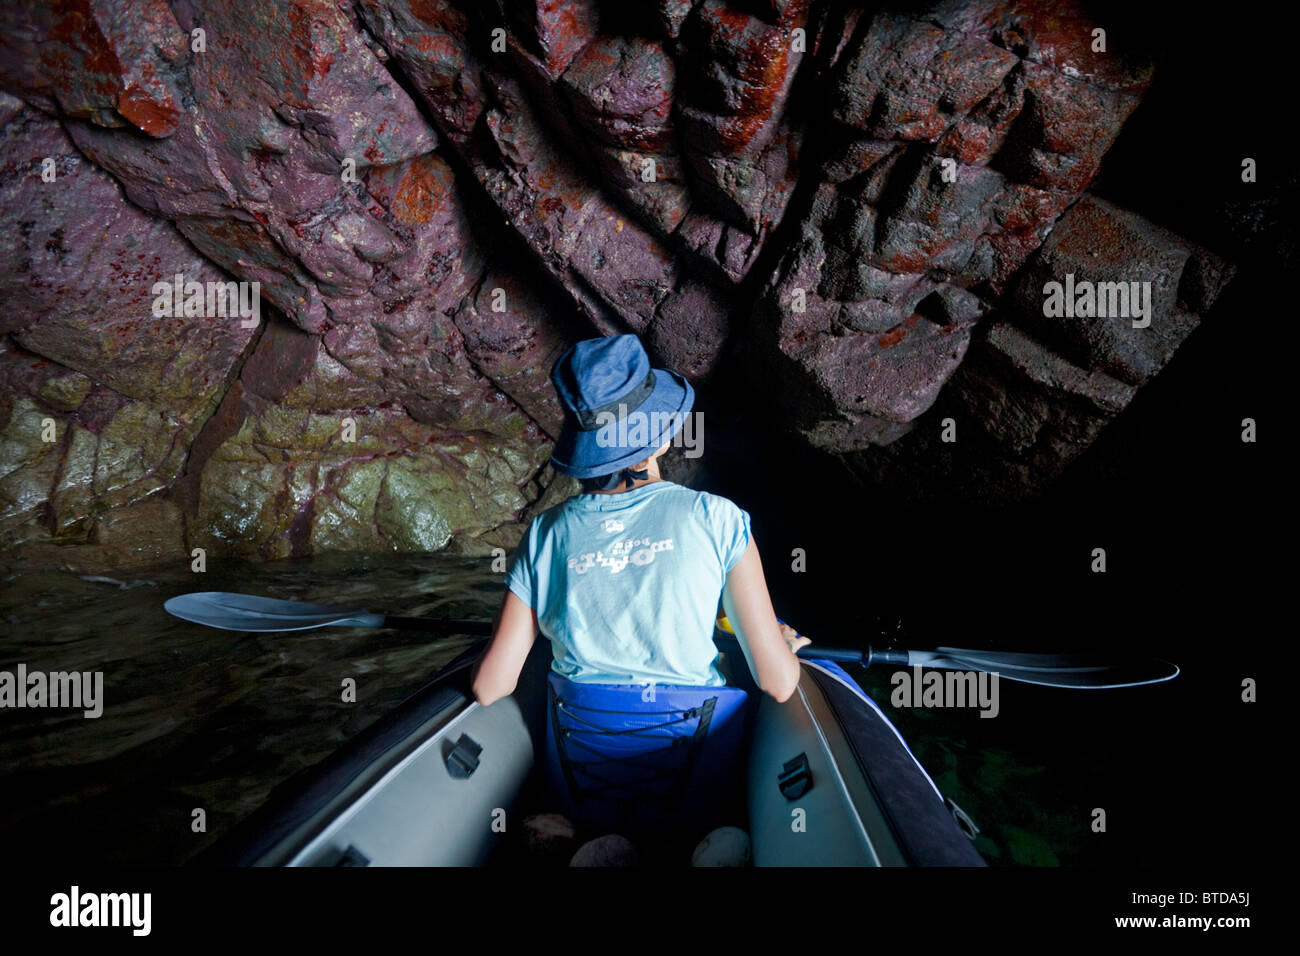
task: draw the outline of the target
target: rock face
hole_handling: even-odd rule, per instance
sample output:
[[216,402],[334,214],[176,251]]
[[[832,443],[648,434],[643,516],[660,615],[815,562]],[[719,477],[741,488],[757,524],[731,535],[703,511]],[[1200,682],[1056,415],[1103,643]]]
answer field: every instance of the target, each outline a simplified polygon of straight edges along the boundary
[[[874,483],[904,472],[1004,499],[1033,494],[1062,471],[1167,361],[1233,275],[1230,264],[1086,192],[1152,77],[1152,66],[1114,36],[1101,42],[1084,3],[976,0],[864,8],[847,0],[665,0],[610,5],[583,0],[172,0],[14,0],[0,14],[0,101],[7,304],[0,343],[0,528],[29,560],[68,562],[77,543],[92,564],[146,563],[203,549],[271,558],[335,549],[476,550],[511,544],[526,517],[562,490],[544,464],[562,419],[547,374],[568,341],[594,334],[639,333],[656,358],[707,388],[726,347],[780,404],[786,426]],[[1152,304],[1150,317],[1051,315],[1044,290],[1070,275],[1080,283],[1133,284]],[[155,283],[257,283],[258,321],[201,308],[159,317]],[[948,444],[939,435],[948,418],[977,441]]]
[[752,851],[749,836],[745,831],[735,827],[721,827],[710,832],[695,848],[692,855],[692,867],[744,867],[752,861]]
[[[57,121],[5,95],[0,103],[6,146],[0,226],[16,242],[7,245],[2,280],[8,308],[0,348],[0,439],[4,474],[0,479],[0,526],[7,542],[101,535],[122,538],[103,518],[165,492],[183,471],[188,451],[211,416],[254,332],[226,319],[203,317],[155,318],[151,313],[153,281],[174,270],[203,282],[224,279],[166,220],[152,217],[126,202],[113,178],[81,157]],[[179,521],[165,524],[166,536],[156,546],[179,549]],[[42,183],[40,166],[49,159],[56,182]]]
[[640,865],[640,856],[634,845],[626,838],[617,834],[610,834],[585,842],[573,856],[569,863],[570,867],[634,867]]
[[577,831],[573,823],[561,814],[545,813],[532,815],[524,819],[522,826],[524,844],[530,856],[535,860],[564,862],[572,857]]

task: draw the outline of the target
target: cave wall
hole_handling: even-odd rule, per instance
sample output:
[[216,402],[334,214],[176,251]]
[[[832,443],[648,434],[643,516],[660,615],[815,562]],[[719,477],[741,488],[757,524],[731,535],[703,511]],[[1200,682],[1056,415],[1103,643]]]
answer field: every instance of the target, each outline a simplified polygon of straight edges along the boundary
[[[273,559],[332,550],[483,550],[513,543],[527,517],[569,490],[545,465],[561,420],[547,373],[566,343],[586,335],[638,332],[657,361],[682,371],[706,392],[724,360],[774,405],[772,428],[795,433],[816,453],[837,457],[864,486],[1015,501],[1047,487],[1165,365],[1234,275],[1225,259],[1088,190],[1155,73],[1141,45],[1076,2],[847,3],[842,0],[497,0],[261,0],[240,4],[201,0],[21,0],[0,11],[0,212],[7,232],[0,368],[0,530],[11,562],[117,568],[207,551]],[[1093,281],[1150,281],[1156,306],[1151,324],[1044,317],[1042,286],[1069,273]],[[254,328],[224,315],[155,316],[155,282],[259,282],[263,315]]]

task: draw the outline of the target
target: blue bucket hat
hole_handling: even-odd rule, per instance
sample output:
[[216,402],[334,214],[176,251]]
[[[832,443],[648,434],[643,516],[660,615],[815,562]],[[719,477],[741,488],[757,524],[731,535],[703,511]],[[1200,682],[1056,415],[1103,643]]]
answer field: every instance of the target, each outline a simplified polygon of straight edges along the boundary
[[607,475],[637,463],[672,439],[694,403],[694,390],[685,378],[670,370],[653,368],[638,336],[629,334],[578,341],[558,359],[550,376],[567,414],[551,460],[556,470],[580,479]]

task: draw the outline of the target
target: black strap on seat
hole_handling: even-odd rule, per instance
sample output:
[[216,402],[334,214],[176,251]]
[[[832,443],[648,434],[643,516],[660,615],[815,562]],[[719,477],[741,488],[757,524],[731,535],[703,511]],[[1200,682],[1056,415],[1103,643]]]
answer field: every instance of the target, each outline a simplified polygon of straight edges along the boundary
[[[577,705],[561,697],[548,681],[548,695],[554,737],[564,777],[574,800],[578,802],[591,799],[622,801],[652,799],[662,801],[665,810],[671,810],[680,804],[702,750],[718,698],[710,697],[694,708],[659,711],[636,710],[632,711],[610,710]],[[667,740],[666,746],[634,754],[614,754],[600,749],[601,738],[631,738]],[[663,718],[660,722],[641,727],[615,729],[600,720],[604,718],[624,716]],[[644,771],[643,776],[614,780],[603,774],[612,764]],[[693,720],[697,722],[691,735],[662,732]],[[594,784],[580,784],[578,774],[593,780]],[[679,759],[665,762],[660,757],[681,754]],[[654,785],[665,782],[667,786],[656,789]],[[569,719],[568,726],[561,719],[562,715]]]

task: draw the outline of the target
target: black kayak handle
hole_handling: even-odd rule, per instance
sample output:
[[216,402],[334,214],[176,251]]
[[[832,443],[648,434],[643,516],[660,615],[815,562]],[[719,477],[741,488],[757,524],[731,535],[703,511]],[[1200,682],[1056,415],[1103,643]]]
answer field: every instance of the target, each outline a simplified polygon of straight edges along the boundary
[[[875,664],[909,664],[909,652],[905,650],[878,650],[869,647],[863,650],[819,647],[810,644],[796,652],[798,657],[811,660],[824,659],[847,663],[860,664],[865,668]],[[738,637],[716,630],[713,638],[717,643],[739,646]]]

